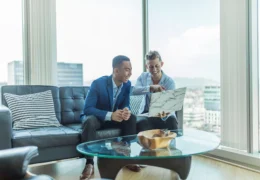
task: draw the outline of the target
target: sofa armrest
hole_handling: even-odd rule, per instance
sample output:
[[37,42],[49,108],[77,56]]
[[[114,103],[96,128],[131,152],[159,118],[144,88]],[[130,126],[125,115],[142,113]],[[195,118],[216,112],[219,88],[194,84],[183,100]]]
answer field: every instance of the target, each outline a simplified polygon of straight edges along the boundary
[[28,166],[29,163],[32,158],[38,155],[38,148],[35,146],[26,146],[28,147],[11,148],[13,149],[0,150],[0,177],[2,177],[5,179],[19,179],[24,177],[26,173]]
[[0,150],[3,149],[7,149],[12,147],[11,143],[12,133],[12,119],[11,112],[9,108],[3,105],[0,105]]
[[178,128],[182,130],[183,132],[183,107],[180,111],[176,111],[176,115],[178,123]]

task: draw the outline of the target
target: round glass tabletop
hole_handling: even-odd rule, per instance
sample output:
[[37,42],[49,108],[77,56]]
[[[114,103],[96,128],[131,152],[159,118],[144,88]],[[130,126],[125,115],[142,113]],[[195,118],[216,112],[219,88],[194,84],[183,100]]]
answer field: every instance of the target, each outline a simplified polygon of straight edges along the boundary
[[213,150],[217,148],[220,143],[220,139],[215,135],[211,133],[192,129],[184,129],[184,132],[180,130],[176,130],[171,132],[175,132],[179,135],[177,137],[171,140],[170,145],[166,148],[157,149],[153,150],[143,148],[138,141],[137,135],[125,136],[112,138],[93,141],[86,142],[78,145],[77,149],[81,154],[87,155],[107,158],[126,159],[154,159],[158,158],[181,157],[188,156],[205,153]]

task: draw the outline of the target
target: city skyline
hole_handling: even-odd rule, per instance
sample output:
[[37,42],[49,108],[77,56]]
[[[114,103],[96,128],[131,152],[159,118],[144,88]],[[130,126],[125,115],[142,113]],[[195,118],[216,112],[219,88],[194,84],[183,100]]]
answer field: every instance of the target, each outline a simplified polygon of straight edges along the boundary
[[[210,79],[202,77],[172,77],[175,82],[175,83],[179,84],[178,87],[183,87],[188,85],[186,84],[190,84],[189,87],[195,88],[199,88],[210,85],[219,85],[220,83],[220,82]],[[84,79],[83,82],[83,84],[90,84],[94,79]],[[9,64],[15,62],[19,62],[21,63],[23,61],[15,60],[14,61],[7,63]],[[133,82],[135,83],[137,79],[130,79],[131,82]],[[0,83],[7,83],[8,81],[8,80],[6,81],[0,81]],[[65,63],[66,65],[66,62],[56,62],[59,64]],[[80,63],[67,63],[70,64],[79,64],[83,65]],[[109,75],[111,74],[106,74]],[[133,83],[131,84],[134,85]]]
[[[172,77],[175,82],[176,88],[184,87],[195,88],[204,88],[204,86],[215,85],[219,86],[220,84],[220,82],[210,79],[202,77]],[[90,85],[93,80],[96,80],[94,79],[84,79],[83,81],[83,85]],[[80,63],[72,63],[60,62],[56,62],[59,64],[73,64],[84,65]],[[132,83],[132,85],[134,85],[137,79],[130,79],[130,80]],[[15,61],[10,62],[9,64],[11,63],[18,62],[23,64],[22,61],[15,60]],[[8,81],[0,81],[0,83],[8,83]],[[20,73],[19,76],[21,76],[22,75],[20,71],[18,72]],[[108,74],[106,75],[111,75],[109,74]]]
[[[57,86],[83,86],[83,74],[82,67],[83,65],[79,63],[71,63],[57,62]],[[24,83],[23,70],[23,61],[13,61],[9,63],[8,64],[8,80],[7,84],[10,85],[23,85]]]

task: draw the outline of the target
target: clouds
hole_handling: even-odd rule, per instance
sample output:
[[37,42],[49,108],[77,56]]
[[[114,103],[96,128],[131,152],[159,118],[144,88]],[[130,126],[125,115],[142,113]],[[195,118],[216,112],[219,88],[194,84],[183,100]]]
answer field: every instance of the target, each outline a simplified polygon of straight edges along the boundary
[[168,38],[166,46],[162,51],[166,64],[164,68],[168,72],[170,76],[187,77],[199,77],[210,78],[216,80],[220,80],[220,35],[219,24],[214,26],[201,26],[193,28],[189,28],[178,35]]
[[220,51],[219,45],[220,39],[219,41],[220,34],[219,29],[219,25],[215,25],[217,26],[207,26],[209,27],[203,26],[192,28],[187,30],[178,36],[177,36],[170,38],[169,37],[168,52],[172,52],[171,55],[174,59],[182,59],[182,61],[189,61],[194,60],[198,58],[204,57],[208,57],[208,61],[212,58],[210,56],[219,54],[219,49]]

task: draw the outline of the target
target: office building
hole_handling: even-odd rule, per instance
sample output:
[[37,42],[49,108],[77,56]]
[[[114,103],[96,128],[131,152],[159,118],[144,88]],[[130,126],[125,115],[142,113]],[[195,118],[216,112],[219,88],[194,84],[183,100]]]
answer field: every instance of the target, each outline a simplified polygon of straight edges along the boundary
[[[57,86],[82,86],[83,84],[83,65],[79,63],[70,63],[58,62],[57,65]],[[23,62],[21,61],[13,61],[9,63],[8,64],[8,85],[20,85],[24,84],[23,67]]]
[[218,130],[221,124],[220,117],[220,86],[213,85],[215,86],[205,86],[204,91],[204,99],[205,117],[205,124],[209,124],[213,126],[216,126]]

